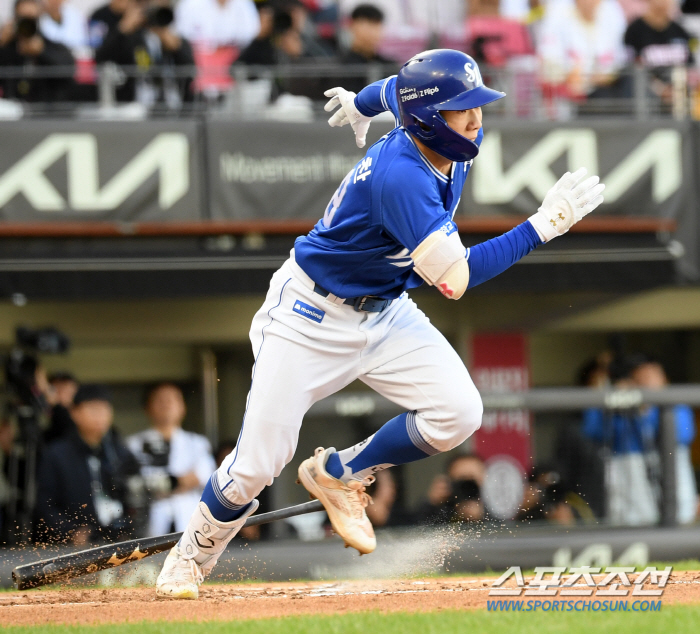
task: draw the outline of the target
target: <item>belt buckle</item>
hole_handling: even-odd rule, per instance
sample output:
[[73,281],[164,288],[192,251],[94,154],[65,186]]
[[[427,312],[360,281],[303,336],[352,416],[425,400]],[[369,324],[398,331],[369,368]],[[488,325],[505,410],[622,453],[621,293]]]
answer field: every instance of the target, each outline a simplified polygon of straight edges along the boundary
[[366,303],[369,298],[369,296],[367,296],[357,297],[354,303],[354,309],[356,312],[360,312],[364,310],[364,307]]

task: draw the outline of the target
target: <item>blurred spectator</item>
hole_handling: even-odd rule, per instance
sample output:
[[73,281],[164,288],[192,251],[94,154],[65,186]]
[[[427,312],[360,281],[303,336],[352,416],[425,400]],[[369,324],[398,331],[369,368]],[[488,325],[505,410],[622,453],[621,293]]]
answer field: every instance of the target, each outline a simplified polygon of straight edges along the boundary
[[453,482],[457,481],[472,480],[481,488],[484,482],[486,470],[483,460],[475,454],[466,453],[453,456],[448,463],[447,468],[447,473],[449,477]]
[[[394,65],[393,61],[379,54],[378,48],[383,36],[383,25],[384,17],[382,11],[370,4],[359,4],[351,13],[348,29],[351,37],[349,49],[341,55],[340,61],[345,64],[357,65],[375,63],[375,64]],[[352,92],[359,93],[369,82],[366,76],[360,77],[340,77],[336,79],[329,79],[327,83],[341,86]],[[386,71],[382,76],[389,75]]]
[[95,49],[100,47],[107,35],[117,28],[132,0],[111,0],[110,2],[94,11],[89,20],[89,45]]
[[544,498],[543,502],[545,519],[551,523],[561,525],[571,525],[576,523],[576,516],[573,508],[569,503],[567,499],[568,492],[563,487],[555,485],[547,488],[544,493]]
[[129,78],[116,90],[117,101],[137,101],[148,107],[162,102],[170,109],[177,109],[186,101],[192,100],[191,77],[178,78],[176,74],[178,67],[189,67],[194,65],[194,59],[190,43],[172,29],[174,15],[168,0],[147,0],[143,2],[130,0],[117,27],[108,32],[94,57],[98,63],[111,62],[124,66],[137,66],[142,72],[155,71],[151,77]]
[[334,52],[323,43],[317,34],[315,25],[309,18],[309,11],[306,5],[300,0],[277,0],[275,5],[278,10],[289,14],[292,20],[293,29],[299,34],[302,43],[303,53],[304,57],[324,58],[333,56]]
[[567,525],[574,524],[580,518],[593,521],[594,516],[588,504],[578,495],[569,489],[567,485],[563,482],[559,472],[551,468],[534,467],[529,476],[522,504],[516,520],[525,522],[543,520],[556,524]]
[[[499,11],[501,15],[507,18],[516,20],[524,24],[528,20],[528,16],[535,7],[539,8],[541,4],[539,0],[499,0]],[[469,8],[468,15],[471,15],[471,5]]]
[[584,387],[590,387],[596,389],[607,387],[610,381],[609,374],[609,368],[612,361],[612,356],[608,351],[604,351],[592,359],[585,363],[583,367],[579,370],[578,385]]
[[[696,435],[694,416],[692,409],[686,405],[677,405],[672,408],[675,420],[677,445],[675,449],[676,459],[676,476],[677,518],[679,523],[683,524],[692,523],[696,519],[698,504],[698,493],[690,451],[690,447]],[[631,377],[636,386],[649,390],[662,389],[668,385],[668,380],[664,368],[658,361],[643,355],[636,355],[630,360],[631,370]],[[659,431],[661,422],[661,413],[659,407],[650,406],[642,409],[639,415],[643,421],[642,425],[648,425]]]
[[176,8],[176,31],[194,45],[202,45],[212,48],[223,46],[234,46],[242,48],[248,45],[257,35],[260,29],[260,22],[257,9],[253,0],[180,0]]
[[[276,50],[273,41],[275,34],[275,23],[276,13],[272,6],[267,2],[260,2],[256,4],[259,13],[260,27],[258,34],[255,38],[245,49],[238,58],[238,62],[254,65],[274,65],[276,62]],[[291,24],[291,17],[287,22]]]
[[516,20],[501,16],[499,0],[469,0],[469,15],[467,21],[468,50],[478,63],[485,63],[490,66],[501,67],[512,57],[528,55],[532,55],[534,51],[527,28],[524,24]]
[[70,408],[79,387],[78,382],[70,372],[55,372],[48,377],[49,388],[46,395],[47,401],[51,408],[49,426],[44,433],[44,441],[48,443],[66,437],[75,431],[75,424],[70,415]]
[[515,519],[518,521],[535,521],[545,519],[545,511],[544,506],[546,489],[558,480],[548,471],[533,467],[529,475],[520,509]]
[[428,492],[428,498],[418,509],[417,518],[420,523],[432,524],[447,521],[474,521],[486,519],[480,492],[485,478],[485,466],[482,459],[474,454],[459,454],[452,457],[448,462],[445,475],[441,474],[434,478]]
[[[607,502],[607,519],[614,525],[643,525],[656,523],[660,517],[656,497],[654,477],[649,472],[656,464],[652,457],[655,449],[656,429],[649,419],[640,418],[635,411],[623,411],[609,412],[599,409],[592,408],[584,411],[582,430],[585,437],[603,446],[607,450],[605,483]],[[614,387],[621,389],[634,387],[631,367],[628,358],[617,358],[610,365],[610,380]]]
[[[640,17],[646,11],[648,0],[618,0],[628,24]],[[675,6],[673,11],[675,13]]]
[[[586,519],[606,516],[605,474],[607,457],[601,444],[584,435],[580,426],[573,424],[578,417],[570,423],[563,424],[557,441],[556,464],[561,477],[563,487],[579,497],[589,509],[590,516],[585,513],[580,514]],[[594,389],[606,388],[610,385],[609,369],[613,355],[608,351],[603,351],[585,363],[579,370],[577,385]]]
[[[465,0],[372,0],[372,4],[379,8],[385,16],[386,33],[388,37],[405,39],[412,38],[428,37],[439,34],[452,34],[462,32],[465,14]],[[343,16],[349,15],[358,4],[364,4],[363,0],[339,0],[338,4]]]
[[623,40],[626,24],[623,12],[616,0],[575,0],[575,2],[549,2],[541,27],[538,53],[541,59],[544,80],[553,86],[563,88],[567,96],[575,99],[614,96],[619,74],[626,61],[626,56]]
[[[282,11],[276,11],[274,17],[272,33],[270,37],[255,40],[240,56],[236,63],[255,65],[268,65],[311,64],[314,59],[307,56],[304,51],[304,44],[300,34],[294,27],[292,18],[290,14]],[[328,79],[321,80],[312,76],[308,77],[276,77],[271,97],[274,99],[285,93],[298,96],[303,96],[313,100],[323,100],[323,86],[327,85]]]
[[[638,410],[609,413],[596,409],[589,409],[584,414],[583,432],[588,437],[609,449],[606,485],[609,521],[617,525],[653,524],[659,520],[658,502],[660,481],[658,446],[661,413],[659,407],[645,407]],[[672,408],[675,419],[677,443],[676,454],[678,521],[684,524],[695,520],[698,496],[690,455],[690,446],[695,436],[695,424],[692,410],[683,404]],[[644,355],[636,354],[615,360],[610,368],[611,380],[617,388],[662,389],[668,382],[665,372],[660,363]]]
[[[675,16],[688,33],[690,33],[694,40],[700,40],[700,0],[684,0],[681,4],[681,15],[677,15]],[[696,65],[699,61],[695,54]]]
[[378,48],[383,36],[383,29],[384,15],[378,8],[370,4],[360,4],[351,13],[348,27],[351,37],[349,49],[341,58],[344,63],[357,64],[373,62],[384,63],[393,63],[378,53]]
[[194,509],[197,505],[203,488],[216,467],[208,440],[203,436],[181,429],[186,413],[186,407],[181,389],[172,383],[162,383],[149,388],[146,393],[145,408],[152,428],[128,437],[127,444],[141,465],[141,472],[149,492],[155,498],[150,507],[148,533],[153,536],[184,530]]
[[427,498],[419,507],[417,513],[417,519],[419,523],[430,524],[447,521],[451,518],[453,507],[453,503],[452,480],[445,474],[439,474],[433,478],[427,493]]
[[681,25],[671,19],[670,14],[676,4],[675,0],[648,0],[646,12],[628,26],[623,42],[631,49],[634,59],[642,66],[653,69],[650,87],[653,93],[666,104],[672,103],[673,89],[671,81],[671,68],[675,66],[688,66],[694,63],[691,45],[691,37]]
[[274,65],[298,58],[302,55],[303,47],[299,34],[293,27],[293,22],[291,16],[285,12],[274,11],[265,7],[261,12],[261,29],[258,35],[237,59],[237,63],[252,65]]
[[101,540],[113,540],[131,535],[133,529],[132,520],[142,486],[137,461],[112,429],[113,413],[109,392],[100,385],[82,385],[77,392],[70,413],[76,425],[76,432],[47,446],[42,453],[38,473],[38,485],[36,510],[38,538],[42,541],[69,541],[78,546]]
[[45,10],[39,20],[39,27],[41,32],[46,38],[64,45],[70,49],[81,49],[88,46],[88,37],[87,22],[85,17],[78,8],[65,0],[44,0]]
[[[68,48],[62,44],[54,42],[42,36],[39,30],[38,22],[42,12],[42,8],[38,0],[17,0],[14,10],[14,18],[1,29],[0,36],[0,67],[16,67],[35,68],[35,77],[26,76],[20,79],[1,79],[2,97],[9,99],[18,99],[30,102],[56,102],[65,101],[70,98],[73,85],[73,74],[74,60]],[[66,77],[41,77],[41,68],[66,68]]]
[[483,521],[485,517],[485,511],[483,502],[481,498],[480,488],[476,481],[470,479],[454,482],[453,485],[453,491],[455,495],[455,501],[454,520],[461,522],[476,522]]

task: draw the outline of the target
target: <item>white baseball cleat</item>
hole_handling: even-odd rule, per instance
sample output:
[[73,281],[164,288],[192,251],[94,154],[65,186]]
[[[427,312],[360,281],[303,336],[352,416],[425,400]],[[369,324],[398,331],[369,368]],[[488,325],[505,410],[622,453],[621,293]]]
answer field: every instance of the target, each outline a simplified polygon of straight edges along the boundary
[[200,567],[193,559],[183,559],[177,545],[170,550],[156,583],[156,594],[161,597],[181,599],[198,599],[198,586],[203,582],[204,576]]
[[227,545],[244,525],[248,517],[258,509],[258,500],[252,500],[247,506],[241,516],[230,522],[217,521],[212,515],[206,503],[200,501],[178,543],[170,552],[156,583],[157,596],[182,599],[197,599],[199,586],[214,567]]
[[313,497],[321,501],[337,534],[344,539],[346,547],[351,546],[357,549],[361,555],[373,552],[376,547],[376,539],[372,525],[366,514],[365,509],[372,502],[370,497],[365,491],[366,487],[374,482],[374,477],[370,476],[361,481],[356,480],[345,483],[329,474],[325,468],[328,457],[335,452],[334,448],[325,449],[318,447],[315,452],[314,456],[303,461],[298,469],[299,481]]

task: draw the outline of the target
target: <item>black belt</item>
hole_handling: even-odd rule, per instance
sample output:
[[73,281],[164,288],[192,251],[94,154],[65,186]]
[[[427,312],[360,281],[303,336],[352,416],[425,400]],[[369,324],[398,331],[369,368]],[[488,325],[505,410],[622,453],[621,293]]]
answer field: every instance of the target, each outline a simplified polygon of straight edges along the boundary
[[[373,296],[364,296],[345,299],[343,303],[349,305],[353,306],[355,311],[372,312],[380,312],[387,308],[392,301],[392,300],[385,299]],[[322,287],[315,283],[314,292],[326,298],[330,293]]]

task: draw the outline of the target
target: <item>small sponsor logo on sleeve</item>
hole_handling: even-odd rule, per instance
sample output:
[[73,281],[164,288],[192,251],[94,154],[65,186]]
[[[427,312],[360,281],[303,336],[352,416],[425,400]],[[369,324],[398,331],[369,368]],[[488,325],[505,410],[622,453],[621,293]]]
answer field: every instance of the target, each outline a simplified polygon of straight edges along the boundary
[[451,221],[447,221],[441,228],[440,226],[440,231],[444,232],[447,236],[451,235],[453,233],[457,230],[457,227],[455,223]]
[[325,315],[325,312],[319,309],[298,300],[296,300],[293,307],[293,311],[317,323],[321,323]]

